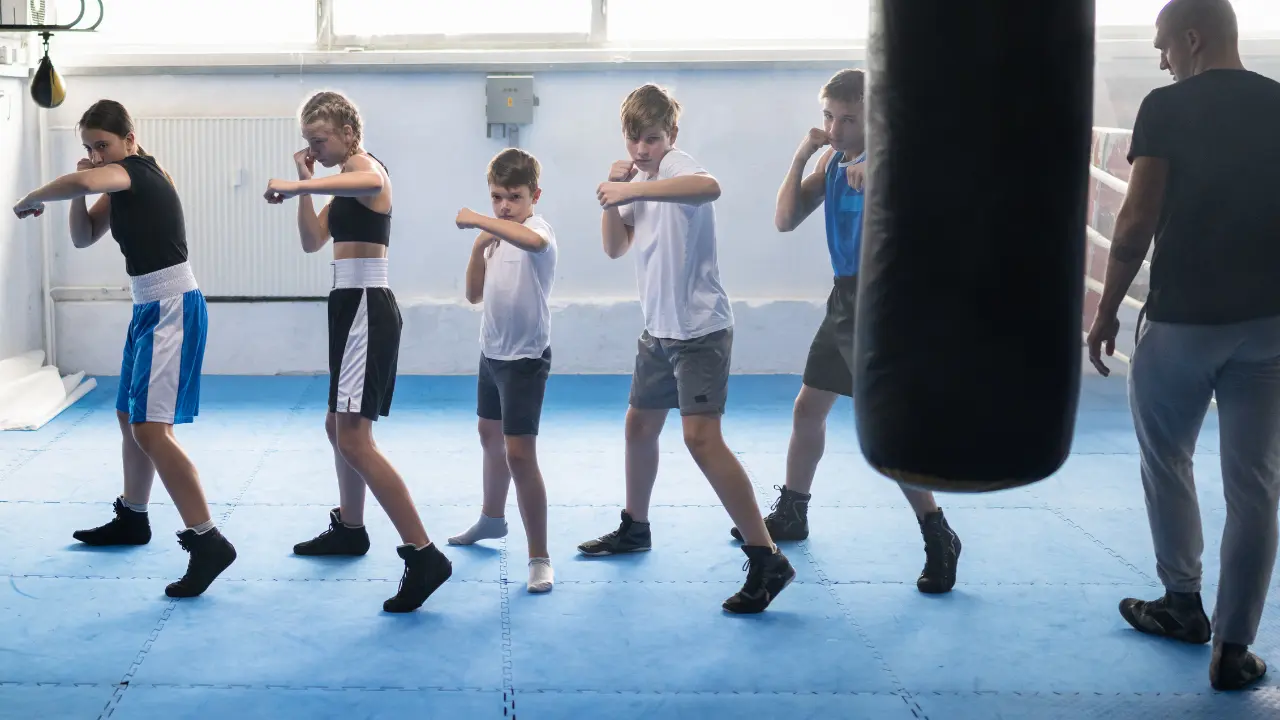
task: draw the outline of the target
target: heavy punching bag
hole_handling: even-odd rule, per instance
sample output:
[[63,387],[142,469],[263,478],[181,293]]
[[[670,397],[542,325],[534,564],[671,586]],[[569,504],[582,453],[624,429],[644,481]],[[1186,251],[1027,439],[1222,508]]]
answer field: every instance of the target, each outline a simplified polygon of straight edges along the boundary
[[987,492],[1035,483],[1058,471],[1070,451],[1081,381],[1084,254],[1094,70],[1094,0],[872,0],[872,27],[868,52],[868,177],[854,348],[855,402],[859,440],[864,456],[881,474],[916,488],[956,492]]

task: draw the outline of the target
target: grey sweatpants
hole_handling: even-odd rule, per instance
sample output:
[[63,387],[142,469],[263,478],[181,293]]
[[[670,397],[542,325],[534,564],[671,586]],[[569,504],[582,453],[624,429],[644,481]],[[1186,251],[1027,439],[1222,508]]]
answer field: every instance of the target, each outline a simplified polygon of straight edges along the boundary
[[1216,642],[1253,644],[1261,618],[1277,553],[1277,506],[1280,495],[1280,317],[1227,325],[1184,325],[1149,322],[1142,329],[1130,366],[1129,399],[1141,452],[1141,471],[1159,578],[1170,592],[1198,592],[1201,588],[1203,537],[1192,468],[1196,441],[1212,397],[1216,394],[1220,431],[1220,451],[1227,515],[1221,550],[1221,571],[1213,627]]

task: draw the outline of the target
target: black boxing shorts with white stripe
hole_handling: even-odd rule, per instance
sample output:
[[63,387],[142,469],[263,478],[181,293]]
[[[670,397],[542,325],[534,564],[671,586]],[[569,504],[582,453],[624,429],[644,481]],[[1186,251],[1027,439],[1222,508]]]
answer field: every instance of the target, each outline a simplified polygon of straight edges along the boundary
[[330,385],[329,412],[357,414],[373,421],[389,415],[396,377],[399,347],[403,321],[395,298],[387,283],[387,261],[384,257],[335,260],[334,284],[328,299]]

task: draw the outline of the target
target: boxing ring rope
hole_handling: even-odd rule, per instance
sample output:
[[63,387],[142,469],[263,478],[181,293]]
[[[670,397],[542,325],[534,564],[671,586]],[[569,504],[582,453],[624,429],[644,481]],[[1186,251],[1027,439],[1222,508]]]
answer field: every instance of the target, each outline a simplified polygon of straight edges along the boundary
[[[1127,193],[1128,182],[1109,173],[1091,162],[1089,167],[1090,177],[1103,186],[1123,196]],[[1112,245],[1112,241],[1090,225],[1086,225],[1087,241],[1094,247],[1108,253]],[[1104,288],[1104,283],[1092,277],[1086,272],[1084,280],[1086,289],[1101,295]],[[1144,304],[1142,300],[1127,294],[1122,300],[1123,306],[1140,311]],[[1116,350],[1111,356],[1128,365],[1132,361],[1128,355]],[[1143,260],[1142,270],[1150,271],[1150,261]],[[1086,327],[1082,333],[1082,339],[1087,340],[1088,328]],[[1096,131],[1107,132],[1107,129],[1097,128]]]

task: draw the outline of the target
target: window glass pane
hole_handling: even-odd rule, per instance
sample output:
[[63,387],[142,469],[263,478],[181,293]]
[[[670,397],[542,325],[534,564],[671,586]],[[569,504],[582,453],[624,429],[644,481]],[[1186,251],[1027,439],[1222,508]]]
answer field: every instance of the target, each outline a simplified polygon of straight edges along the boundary
[[[1112,26],[1137,26],[1154,28],[1155,22],[1160,12],[1167,4],[1169,0],[1096,0],[1096,23],[1099,27]],[[1239,26],[1242,36],[1280,31],[1280,3],[1275,0],[1232,0],[1232,5],[1236,13]]]
[[711,41],[853,40],[866,38],[869,21],[869,0],[788,0],[781,2],[749,2],[721,0],[609,0],[607,24],[610,41],[621,43]]
[[1170,0],[1096,0],[1095,18],[1097,27],[1114,26],[1137,26],[1154,28],[1156,17]]
[[[169,50],[196,47],[203,52],[212,47],[293,48],[314,46],[316,35],[316,0],[104,0],[104,11],[101,23],[93,33],[57,33],[51,44],[65,48],[82,47],[124,49],[132,47],[164,47]],[[63,24],[70,23],[80,12],[80,0],[48,0],[47,5],[57,10],[56,22]],[[97,0],[86,0],[84,18],[76,27],[89,27],[98,17]]]
[[333,0],[333,26],[335,35],[344,36],[518,34],[587,34],[591,30],[592,0]]

